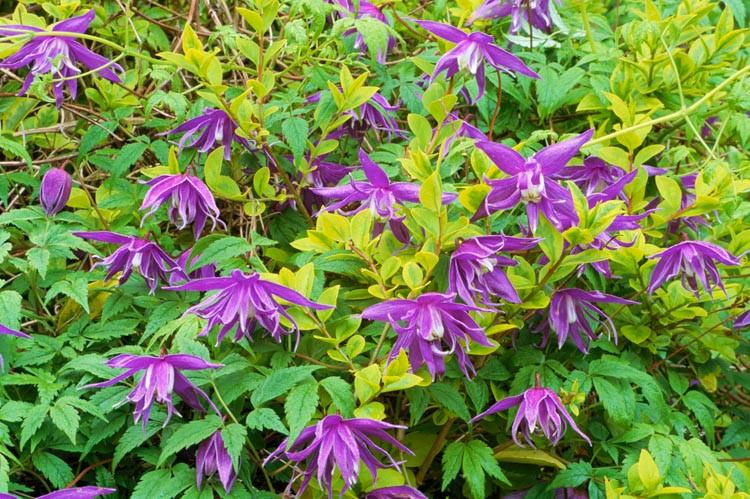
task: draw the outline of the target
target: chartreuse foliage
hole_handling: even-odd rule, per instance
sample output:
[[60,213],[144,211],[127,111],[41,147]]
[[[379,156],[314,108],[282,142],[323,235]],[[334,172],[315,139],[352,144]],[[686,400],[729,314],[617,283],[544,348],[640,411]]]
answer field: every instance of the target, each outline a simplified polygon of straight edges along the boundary
[[[480,0],[449,2],[312,0],[128,1],[26,1],[5,8],[0,26],[0,333],[0,490],[24,498],[86,484],[115,489],[121,498],[274,497],[303,490],[301,476],[315,468],[303,497],[391,497],[376,489],[408,485],[407,497],[497,497],[521,491],[527,497],[747,497],[750,490],[750,354],[748,253],[750,249],[750,91],[749,6],[740,0],[501,1],[509,15],[497,18]],[[91,15],[89,27],[42,32],[57,21]],[[89,388],[127,372],[125,363],[148,356],[155,369],[140,367],[103,388]],[[295,455],[297,440],[318,446],[309,460]],[[386,467],[371,477],[366,451]],[[443,22],[427,31],[415,19]],[[95,55],[71,51],[74,41]],[[360,431],[373,439],[345,440]]]

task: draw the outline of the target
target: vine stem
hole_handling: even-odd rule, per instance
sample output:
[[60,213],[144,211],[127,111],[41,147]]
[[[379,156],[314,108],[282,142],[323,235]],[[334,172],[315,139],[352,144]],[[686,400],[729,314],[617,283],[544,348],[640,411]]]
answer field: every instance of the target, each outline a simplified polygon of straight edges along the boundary
[[420,485],[423,483],[425,476],[436,456],[442,449],[447,437],[447,435],[451,428],[456,418],[455,417],[449,419],[443,426],[419,469],[416,479],[417,484]]
[[79,481],[89,472],[94,469],[100,466],[108,463],[112,461],[112,458],[108,458],[90,465],[85,468],[69,483],[64,488],[71,488]]
[[750,72],[750,66],[747,66],[734,73],[697,101],[688,107],[683,107],[678,111],[619,130],[589,141],[586,146],[594,145],[606,142],[622,135],[647,127],[679,119],[683,119],[698,108],[731,83]]

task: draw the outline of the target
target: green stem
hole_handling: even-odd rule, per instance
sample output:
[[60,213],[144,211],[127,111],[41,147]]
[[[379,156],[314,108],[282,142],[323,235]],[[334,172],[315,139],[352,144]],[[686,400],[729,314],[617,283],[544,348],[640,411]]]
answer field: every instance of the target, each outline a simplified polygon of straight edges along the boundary
[[731,83],[743,76],[750,71],[750,66],[747,66],[734,73],[700,99],[687,108],[684,107],[678,111],[619,130],[618,130],[590,141],[585,145],[589,146],[603,143],[620,136],[643,128],[683,118],[697,109],[705,103]]

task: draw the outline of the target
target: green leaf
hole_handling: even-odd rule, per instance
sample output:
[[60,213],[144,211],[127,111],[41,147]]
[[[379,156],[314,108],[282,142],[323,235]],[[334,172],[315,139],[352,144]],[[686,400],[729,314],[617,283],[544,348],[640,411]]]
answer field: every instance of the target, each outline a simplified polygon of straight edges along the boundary
[[22,297],[18,292],[11,290],[0,291],[0,323],[12,329],[17,330],[20,328],[21,312]]
[[259,430],[270,429],[286,435],[288,434],[288,431],[279,417],[271,408],[256,408],[248,414],[246,420],[246,425],[251,429],[261,431]]
[[88,279],[84,276],[67,276],[65,280],[55,282],[46,293],[44,301],[45,305],[53,298],[60,294],[67,296],[72,299],[77,303],[89,314],[88,291]]
[[85,158],[86,155],[110,136],[110,134],[117,126],[117,122],[107,122],[88,127],[80,142],[78,150],[79,154],[79,158]]
[[539,246],[550,261],[551,262],[555,262],[559,260],[564,248],[564,241],[561,233],[547,220],[545,216],[540,215],[536,236],[541,238]]
[[0,149],[10,153],[15,157],[21,157],[25,161],[28,168],[32,168],[32,161],[31,157],[25,147],[21,144],[10,140],[4,137],[0,137]]
[[584,462],[570,463],[566,469],[558,473],[548,487],[554,489],[570,487],[577,487],[585,483],[591,477],[593,472],[591,464]]
[[181,426],[173,433],[169,437],[162,445],[162,451],[156,465],[162,465],[167,458],[183,449],[201,442],[211,436],[216,430],[222,426],[221,419],[215,415],[209,415],[205,419],[201,420],[192,421]]
[[27,259],[31,267],[37,271],[43,280],[46,276],[50,258],[50,251],[44,248],[35,247],[28,250],[26,254]]
[[170,499],[177,496],[181,492],[195,484],[195,472],[184,463],[178,463],[170,469],[159,469],[148,472],[143,475],[129,499]]
[[304,154],[307,145],[308,131],[308,127],[307,123],[304,119],[297,117],[291,117],[282,122],[282,132],[296,160]]
[[287,397],[285,404],[285,413],[290,432],[288,441],[290,446],[295,442],[299,434],[312,418],[317,408],[318,402],[318,388],[317,383],[313,381],[304,383],[299,385],[292,390]]
[[25,444],[37,431],[42,425],[46,419],[49,407],[45,405],[38,405],[29,410],[21,426],[20,448],[23,448]]
[[459,392],[454,386],[441,382],[430,385],[427,389],[435,402],[452,413],[458,416],[465,421],[469,421],[471,417],[467,405]]
[[41,452],[32,455],[32,462],[35,468],[39,470],[49,481],[54,487],[60,489],[64,488],[74,477],[72,469],[66,462],[57,456],[48,452]]
[[441,179],[438,171],[436,169],[425,181],[420,188],[419,197],[421,204],[426,208],[435,213],[439,213],[442,205],[442,194]]
[[454,480],[461,468],[465,443],[458,441],[449,444],[444,450],[442,459],[443,475],[441,490],[445,490],[448,485]]
[[352,417],[355,406],[355,399],[352,390],[352,386],[341,378],[336,376],[332,376],[322,380],[320,384],[331,397],[332,400],[343,417],[348,418]]
[[243,425],[232,423],[221,429],[221,436],[228,454],[231,458],[234,469],[239,469],[239,460],[247,435],[247,430]]
[[218,239],[207,246],[201,253],[199,258],[192,266],[193,269],[206,265],[212,264],[219,264],[235,257],[243,255],[251,251],[253,247],[248,241],[243,238],[232,236],[228,236]]
[[223,162],[224,147],[222,145],[210,153],[206,159],[204,167],[204,171],[206,183],[213,193],[219,197],[227,200],[240,201],[244,200],[246,196],[243,196],[237,183],[230,177],[226,176],[221,173]]
[[66,434],[73,444],[75,445],[76,441],[76,435],[80,422],[80,417],[77,410],[63,400],[58,400],[56,404],[49,411],[50,416],[54,425]]
[[312,373],[320,369],[320,366],[295,366],[274,371],[271,375],[267,377],[253,393],[251,399],[253,406],[258,407],[264,403],[277,397],[289,391],[297,384],[301,381],[310,377]]
[[492,449],[485,443],[479,440],[473,440],[464,446],[462,466],[462,475],[467,482],[474,498],[481,499],[485,497],[485,473],[510,485],[511,484],[505,476],[494,457]]

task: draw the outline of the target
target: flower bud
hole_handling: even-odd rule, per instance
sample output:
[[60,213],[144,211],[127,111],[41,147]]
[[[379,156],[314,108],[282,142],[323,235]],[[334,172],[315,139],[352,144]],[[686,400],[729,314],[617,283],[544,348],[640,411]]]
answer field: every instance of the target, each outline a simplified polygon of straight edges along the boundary
[[56,214],[64,208],[71,194],[72,180],[71,176],[64,170],[60,168],[52,168],[47,171],[42,179],[40,197],[40,202],[46,214],[51,216]]

